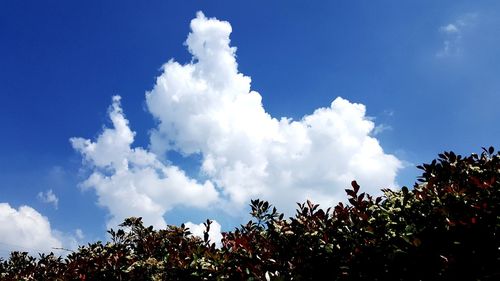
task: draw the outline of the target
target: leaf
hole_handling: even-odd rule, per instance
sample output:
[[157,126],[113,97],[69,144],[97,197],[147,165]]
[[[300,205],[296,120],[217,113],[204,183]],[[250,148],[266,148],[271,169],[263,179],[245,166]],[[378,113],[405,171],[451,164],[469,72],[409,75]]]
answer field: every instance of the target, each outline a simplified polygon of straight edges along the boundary
[[415,247],[419,247],[422,243],[420,239],[418,238],[414,238],[412,242],[412,243]]
[[358,202],[360,202],[364,199],[365,195],[364,191],[363,193],[360,194],[357,199],[358,199]]
[[356,194],[359,190],[360,188],[360,187],[356,181],[354,179],[351,183],[352,186]]
[[352,197],[355,197],[356,196],[356,192],[354,190],[346,189],[345,190],[346,194]]
[[358,203],[355,199],[351,198],[347,200],[354,206],[357,206],[357,202]]
[[403,194],[404,195],[408,194],[409,190],[408,189],[406,186],[403,186],[401,190],[402,190]]

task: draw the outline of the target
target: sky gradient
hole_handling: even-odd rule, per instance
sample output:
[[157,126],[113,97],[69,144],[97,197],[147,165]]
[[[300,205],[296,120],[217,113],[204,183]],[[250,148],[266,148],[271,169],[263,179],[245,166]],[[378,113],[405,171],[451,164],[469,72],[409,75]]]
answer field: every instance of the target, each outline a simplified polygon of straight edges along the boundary
[[326,205],[342,200],[342,190],[355,178],[367,192],[375,193],[379,188],[412,185],[419,173],[414,166],[431,160],[443,149],[463,154],[480,152],[481,146],[499,146],[500,129],[494,122],[499,119],[500,89],[500,4],[496,1],[408,1],[404,3],[361,1],[320,1],[311,6],[301,1],[253,1],[245,4],[232,1],[164,1],[105,3],[98,1],[73,2],[5,1],[0,4],[0,130],[0,256],[15,248],[44,252],[54,247],[75,248],[77,244],[105,238],[106,227],[115,227],[125,216],[138,215],[157,227],[188,222],[197,234],[202,231],[196,226],[207,218],[217,220],[214,237],[219,229],[228,230],[247,219],[249,199],[261,196],[291,215],[295,202],[309,198]]

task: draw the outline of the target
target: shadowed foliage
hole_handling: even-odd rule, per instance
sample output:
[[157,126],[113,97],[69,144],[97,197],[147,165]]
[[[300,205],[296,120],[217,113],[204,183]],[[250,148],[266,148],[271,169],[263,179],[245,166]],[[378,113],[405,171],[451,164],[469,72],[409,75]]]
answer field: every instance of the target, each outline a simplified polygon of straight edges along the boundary
[[144,226],[140,218],[127,218],[118,230],[109,230],[110,241],[105,243],[100,241],[83,246],[65,257],[58,257],[53,254],[32,257],[22,252],[13,252],[7,260],[0,260],[0,280],[325,280],[500,280],[500,241],[499,237],[500,217],[500,154],[491,147],[480,154],[463,157],[452,152],[445,152],[430,163],[417,167],[424,171],[412,189],[405,187],[398,191],[383,189],[384,196],[375,198],[360,191],[360,187],[354,180],[347,192],[349,204],[340,203],[332,208],[323,209],[309,201],[298,206],[295,216],[287,219],[266,201],[251,200],[252,220],[230,232],[224,233],[220,249],[209,241],[208,233],[211,222],[207,219],[204,239],[193,237],[185,226],[172,226],[159,230]]

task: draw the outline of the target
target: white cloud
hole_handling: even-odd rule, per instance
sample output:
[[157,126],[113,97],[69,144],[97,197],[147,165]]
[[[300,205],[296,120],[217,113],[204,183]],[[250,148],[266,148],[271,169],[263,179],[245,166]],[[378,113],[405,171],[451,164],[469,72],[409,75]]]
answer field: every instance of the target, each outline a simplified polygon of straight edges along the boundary
[[161,155],[169,150],[175,150],[187,155],[199,152],[203,160],[201,170],[220,188],[232,206],[245,206],[251,197],[269,199],[281,207],[294,208],[295,202],[309,198],[317,202],[331,204],[343,198],[343,189],[355,178],[369,191],[373,192],[382,187],[396,186],[395,179],[396,173],[402,163],[393,156],[385,153],[376,138],[370,136],[375,124],[365,116],[365,105],[350,102],[340,97],[335,99],[329,107],[321,108],[297,121],[286,118],[277,119],[269,115],[263,107],[261,94],[251,90],[251,79],[238,71],[235,55],[236,48],[230,46],[231,25],[227,22],[207,18],[200,12],[191,22],[191,31],[186,42],[193,59],[191,63],[182,65],[172,60],[164,65],[162,74],[157,78],[156,85],[146,96],[148,109],[159,122],[158,127],[151,134],[151,144],[154,152]]
[[459,31],[459,30],[455,24],[451,24],[451,23],[445,26],[441,26],[440,29],[442,32],[451,34],[454,33],[458,33]]
[[372,130],[372,135],[375,136],[376,136],[386,131],[389,131],[393,129],[392,126],[385,124],[382,123],[374,127],[373,132]]
[[438,28],[441,33],[442,33],[444,38],[442,47],[436,54],[437,57],[448,57],[459,56],[463,53],[462,47],[463,33],[466,28],[474,24],[476,20],[478,15],[475,13],[469,13],[464,15],[463,15],[453,22],[444,25]]
[[[213,220],[211,220],[212,222],[210,226],[210,229],[208,233],[209,235],[209,241],[216,244],[216,246],[221,246],[221,241],[222,237],[221,230],[221,226],[217,221]],[[203,223],[197,224],[195,224],[191,222],[184,223],[186,224],[184,225],[189,229],[192,234],[193,235],[201,238],[202,240],[204,237],[204,232],[206,228],[205,227]]]
[[52,230],[48,219],[29,206],[22,206],[17,209],[13,208],[7,203],[0,203],[0,248],[1,250],[0,255],[7,256],[10,251],[18,250],[19,251],[26,251],[32,254],[40,252],[59,252],[53,248],[61,248],[63,244],[58,236],[61,234],[56,231]]
[[201,208],[207,207],[218,200],[218,194],[211,182],[207,181],[201,184],[194,180],[187,177],[184,172],[175,166],[165,165],[158,160],[155,155],[142,148],[131,148],[135,134],[130,128],[120,106],[120,97],[115,96],[109,114],[114,128],[105,128],[95,142],[80,138],[74,138],[70,140],[74,148],[80,152],[93,172],[86,181],[81,184],[85,188],[94,188],[98,196],[98,203],[109,209],[111,217],[108,222],[108,227],[115,227],[127,217],[136,216],[142,216],[145,224],[160,227],[167,226],[162,216],[173,207],[179,205]]
[[58,209],[58,204],[59,200],[57,196],[54,194],[52,189],[47,190],[49,191],[43,192],[39,192],[37,196],[42,202],[50,204],[53,204],[55,209]]
[[82,230],[80,229],[76,229],[75,231],[75,235],[77,239],[82,240],[86,237],[85,236]]
[[[71,138],[72,146],[81,153],[92,173],[82,186],[95,189],[99,204],[107,208],[111,217],[108,226],[114,226],[127,216],[143,216],[145,223],[161,227],[165,226],[163,215],[175,206],[225,209],[231,214],[242,215],[251,198],[265,199],[278,206],[281,211],[293,212],[296,203],[310,199],[325,206],[334,204],[345,198],[343,190],[356,178],[367,192],[375,193],[381,188],[396,187],[395,177],[402,164],[395,156],[385,153],[376,138],[372,137],[375,123],[366,116],[366,106],[337,97],[328,107],[321,108],[297,121],[285,117],[278,119],[269,115],[263,107],[261,94],[251,90],[251,79],[238,71],[235,55],[236,48],[230,46],[229,36],[232,30],[228,22],[207,18],[200,12],[191,22],[191,31],[185,43],[193,56],[191,63],[182,65],[172,60],[166,63],[152,90],[145,95],[148,109],[158,122],[158,127],[151,131],[151,150],[132,146],[135,134],[130,128],[120,106],[119,97],[114,97],[109,115],[114,127],[105,129],[95,141],[79,138]],[[208,180],[202,183],[190,178],[179,168],[161,161],[169,150],[186,155],[198,154],[201,158],[200,171]]]

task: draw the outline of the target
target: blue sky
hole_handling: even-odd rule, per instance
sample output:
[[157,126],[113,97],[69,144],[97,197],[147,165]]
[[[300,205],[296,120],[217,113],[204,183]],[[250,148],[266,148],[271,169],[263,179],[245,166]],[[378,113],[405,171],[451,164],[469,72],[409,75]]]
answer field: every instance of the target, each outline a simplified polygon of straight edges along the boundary
[[[299,1],[251,1],[247,3],[231,1],[175,1],[121,2],[3,1],[0,5],[0,130],[0,220],[5,227],[0,233],[0,256],[15,245],[30,250],[45,250],[43,243],[31,242],[37,237],[52,239],[56,245],[72,247],[78,243],[105,238],[105,228],[114,225],[127,210],[136,211],[157,226],[187,222],[200,223],[206,218],[214,219],[226,230],[245,220],[247,199],[261,195],[286,210],[293,208],[294,200],[310,197],[326,203],[342,199],[338,192],[329,189],[343,190],[343,183],[355,178],[364,182],[369,192],[377,190],[372,183],[387,185],[412,185],[418,173],[414,166],[431,160],[442,150],[453,150],[462,154],[480,151],[481,146],[499,146],[500,129],[494,122],[499,119],[500,89],[500,4],[496,1],[353,1],[319,1],[312,5]],[[104,127],[109,128],[113,144],[120,132],[109,119],[129,121],[124,132],[135,132],[132,143],[125,141],[121,157],[129,162],[128,177],[137,181],[134,192],[146,201],[136,202],[131,194],[116,195],[123,182],[115,181],[118,169],[106,156],[119,157],[103,145],[102,154],[90,152],[89,146],[75,147],[70,138],[81,138],[97,146]],[[174,78],[165,90],[156,78],[180,77],[192,65],[195,75],[184,82]],[[227,40],[237,49],[235,55],[223,44],[197,48],[197,40]],[[107,190],[102,182],[84,185],[93,172],[111,179]],[[233,73],[232,62],[220,66],[209,56],[220,53],[221,58],[235,59],[237,71]],[[143,182],[152,182],[167,199],[155,198],[155,192],[144,190]],[[156,159],[154,164],[134,164],[138,152]],[[377,172],[368,165],[355,169],[356,160],[388,168]],[[140,172],[153,167],[157,174],[149,181]],[[200,31],[191,30],[189,23],[197,17]],[[248,84],[257,94],[245,92],[232,97]],[[172,188],[163,179],[182,177]],[[197,83],[208,84],[205,90],[188,90]],[[182,92],[186,100],[178,102],[174,88]],[[251,78],[251,84],[238,80],[239,75]],[[146,204],[138,207],[128,207],[127,195],[134,204]],[[145,207],[150,202],[159,208],[152,211]],[[190,31],[194,42],[185,43]],[[111,100],[116,94],[121,97],[120,102]],[[224,87],[216,85],[215,80],[225,82]],[[27,230],[23,223],[32,218]],[[171,59],[179,64],[172,63],[162,68]]]

